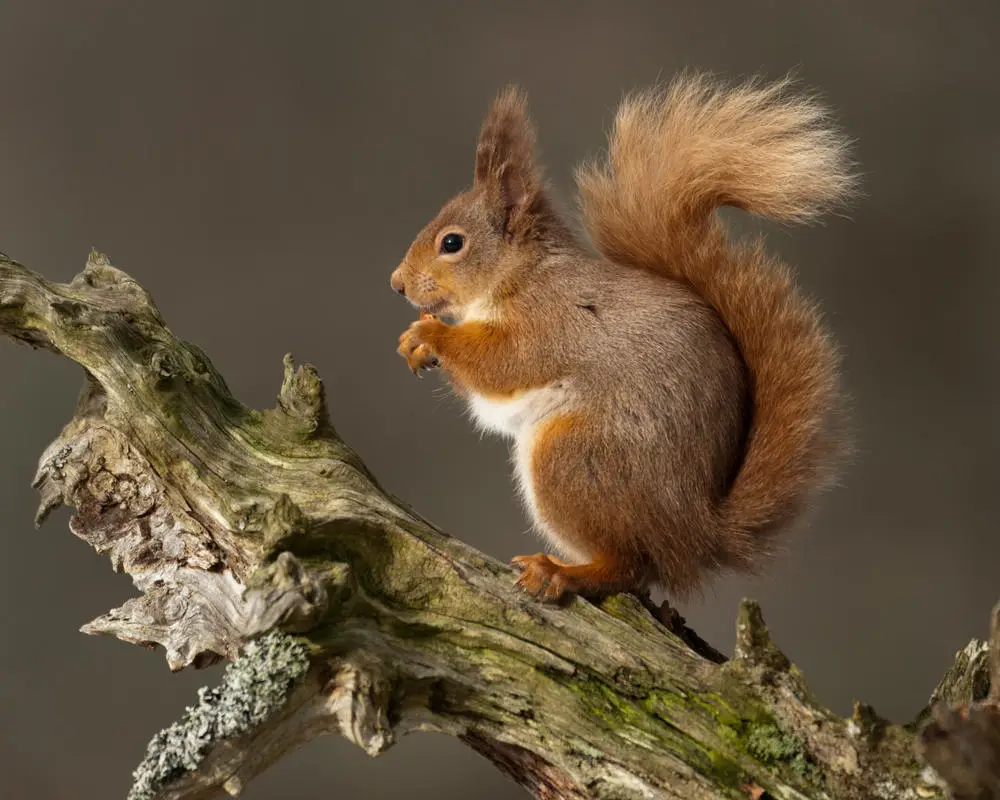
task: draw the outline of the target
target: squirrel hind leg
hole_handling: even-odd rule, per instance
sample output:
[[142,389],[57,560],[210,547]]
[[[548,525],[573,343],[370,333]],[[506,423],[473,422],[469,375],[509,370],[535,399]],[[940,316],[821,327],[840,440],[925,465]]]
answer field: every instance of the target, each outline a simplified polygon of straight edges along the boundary
[[644,588],[646,583],[638,571],[616,559],[606,556],[600,556],[585,564],[569,564],[545,553],[539,553],[529,556],[518,556],[511,561],[520,574],[515,585],[545,602],[558,603],[574,594],[594,599],[621,592],[632,591]]

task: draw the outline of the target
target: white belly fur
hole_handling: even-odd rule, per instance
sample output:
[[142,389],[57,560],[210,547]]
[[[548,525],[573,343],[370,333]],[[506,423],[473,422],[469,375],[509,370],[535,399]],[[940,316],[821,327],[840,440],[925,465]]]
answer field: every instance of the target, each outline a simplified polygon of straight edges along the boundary
[[521,392],[509,399],[500,399],[473,394],[468,399],[470,412],[481,430],[499,434],[514,439],[512,462],[519,491],[537,530],[545,535],[555,550],[566,559],[574,561],[584,561],[583,555],[570,550],[557,535],[538,515],[531,472],[531,463],[535,434],[540,425],[548,418],[566,409],[570,394],[564,384]]
[[563,391],[559,389],[540,388],[520,393],[509,399],[498,399],[481,395],[472,395],[469,400],[470,410],[480,430],[516,438],[522,429],[535,423],[551,408],[556,400],[555,394]]

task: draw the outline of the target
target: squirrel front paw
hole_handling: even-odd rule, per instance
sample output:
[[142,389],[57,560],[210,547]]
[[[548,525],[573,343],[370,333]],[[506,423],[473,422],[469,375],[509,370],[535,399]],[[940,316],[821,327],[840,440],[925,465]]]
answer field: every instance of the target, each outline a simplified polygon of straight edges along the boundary
[[406,359],[408,365],[414,373],[419,375],[420,371],[437,367],[439,363],[437,355],[425,340],[428,324],[442,324],[433,317],[422,315],[420,320],[413,322],[399,338],[399,345],[396,351]]

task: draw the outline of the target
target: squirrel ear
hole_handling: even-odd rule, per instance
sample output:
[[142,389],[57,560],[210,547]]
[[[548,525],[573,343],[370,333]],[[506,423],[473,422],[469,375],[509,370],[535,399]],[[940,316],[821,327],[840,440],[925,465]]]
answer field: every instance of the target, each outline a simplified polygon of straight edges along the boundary
[[528,219],[542,192],[541,174],[534,160],[535,130],[528,117],[526,95],[519,88],[512,86],[500,93],[494,101],[481,129],[477,148],[475,170],[475,187],[483,190],[503,214],[506,232],[513,235],[532,225]]

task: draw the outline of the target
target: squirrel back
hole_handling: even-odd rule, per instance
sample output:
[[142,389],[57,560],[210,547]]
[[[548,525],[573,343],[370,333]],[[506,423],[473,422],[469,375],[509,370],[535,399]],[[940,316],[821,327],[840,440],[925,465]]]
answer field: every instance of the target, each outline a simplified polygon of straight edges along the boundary
[[814,303],[801,296],[784,264],[764,252],[762,243],[732,244],[715,214],[723,205],[784,222],[807,222],[851,197],[856,189],[843,138],[829,126],[825,109],[812,98],[790,93],[790,81],[724,88],[702,75],[680,77],[666,89],[636,93],[620,104],[604,162],[586,165],[576,172],[584,224],[595,246],[611,261],[641,267],[687,284],[716,310],[734,339],[749,372],[752,405],[743,461],[717,513],[736,565],[748,567],[768,550],[761,536],[779,529],[797,514],[812,491],[830,484],[847,446],[839,430],[843,400],[839,390],[837,350]]

